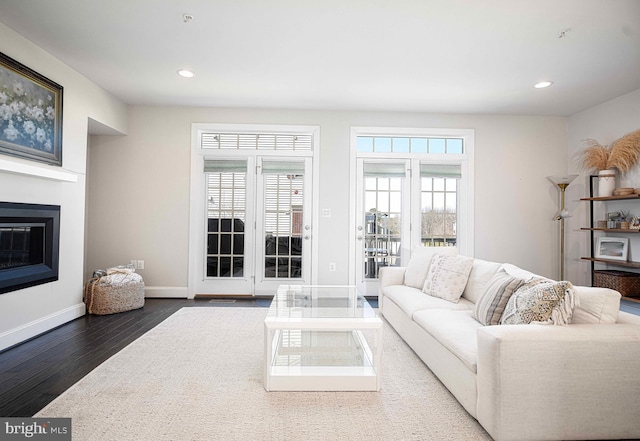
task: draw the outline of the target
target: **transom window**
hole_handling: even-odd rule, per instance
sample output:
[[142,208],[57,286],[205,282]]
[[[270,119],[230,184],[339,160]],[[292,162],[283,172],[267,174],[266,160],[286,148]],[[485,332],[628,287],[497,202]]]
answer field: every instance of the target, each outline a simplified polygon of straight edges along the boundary
[[201,148],[206,149],[233,150],[288,151],[311,151],[313,142],[312,135],[298,134],[266,134],[228,133],[201,133]]
[[380,136],[357,136],[357,149],[358,153],[407,153],[430,154],[464,154],[464,143],[462,138],[422,137],[402,137]]

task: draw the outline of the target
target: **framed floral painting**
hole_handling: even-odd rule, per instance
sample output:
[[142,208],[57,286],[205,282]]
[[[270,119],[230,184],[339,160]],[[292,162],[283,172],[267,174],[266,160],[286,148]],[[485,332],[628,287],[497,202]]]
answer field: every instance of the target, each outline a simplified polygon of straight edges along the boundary
[[59,85],[4,54],[0,53],[0,153],[61,166],[62,162],[62,116],[63,88]]

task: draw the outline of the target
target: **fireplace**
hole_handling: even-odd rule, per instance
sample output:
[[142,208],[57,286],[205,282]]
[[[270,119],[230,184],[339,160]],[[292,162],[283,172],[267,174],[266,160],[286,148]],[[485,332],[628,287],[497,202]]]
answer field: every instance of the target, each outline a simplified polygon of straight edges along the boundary
[[60,206],[0,202],[0,294],[53,281],[58,280],[60,215]]

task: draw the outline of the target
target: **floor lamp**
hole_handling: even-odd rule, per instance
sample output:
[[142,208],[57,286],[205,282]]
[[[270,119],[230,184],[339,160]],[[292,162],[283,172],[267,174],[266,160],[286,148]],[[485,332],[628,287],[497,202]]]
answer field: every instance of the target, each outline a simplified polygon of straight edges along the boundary
[[564,176],[548,176],[547,179],[557,186],[560,190],[561,194],[561,203],[560,210],[553,219],[559,221],[561,226],[560,229],[560,280],[564,280],[564,244],[565,240],[564,221],[567,218],[571,216],[565,208],[565,190],[578,175],[568,175]]

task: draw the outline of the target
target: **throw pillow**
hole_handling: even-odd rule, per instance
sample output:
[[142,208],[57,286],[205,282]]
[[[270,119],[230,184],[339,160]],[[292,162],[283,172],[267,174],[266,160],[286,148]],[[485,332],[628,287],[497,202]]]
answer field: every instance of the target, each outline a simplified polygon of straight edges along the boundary
[[555,282],[545,279],[534,279],[520,287],[510,298],[501,319],[501,324],[545,324],[564,325],[570,323],[575,303],[575,292],[572,284],[567,281]]
[[429,295],[443,299],[454,303],[458,302],[465,288],[473,263],[473,258],[465,256],[449,256],[437,254],[432,257],[423,288],[423,292]]
[[498,325],[502,316],[506,306],[513,293],[525,283],[523,279],[509,275],[506,271],[502,270],[496,273],[488,282],[484,292],[478,301],[475,306],[473,315],[475,319],[484,325]]
[[419,289],[423,288],[427,272],[433,255],[436,254],[443,254],[453,256],[457,254],[457,247],[424,247],[420,246],[412,254],[406,269],[404,277],[404,285]]

